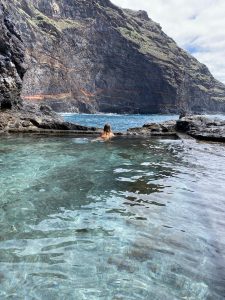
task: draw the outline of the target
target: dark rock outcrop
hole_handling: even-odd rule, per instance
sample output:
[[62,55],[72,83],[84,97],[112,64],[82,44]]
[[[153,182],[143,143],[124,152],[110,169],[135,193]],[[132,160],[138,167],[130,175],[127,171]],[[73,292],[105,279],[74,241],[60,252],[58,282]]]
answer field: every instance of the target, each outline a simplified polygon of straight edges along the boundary
[[220,142],[225,142],[225,120],[213,119],[200,115],[191,115],[180,118],[178,121],[167,121],[160,123],[152,123],[146,124],[141,127],[128,129],[127,132],[128,135],[151,136],[157,136],[161,137],[166,136],[176,136],[182,139],[189,139],[194,138],[200,140]]
[[19,32],[12,21],[9,13],[0,0],[0,131],[14,131],[19,132],[32,131],[44,129],[65,130],[94,131],[97,129],[95,128],[91,128],[66,122],[49,107],[45,105],[24,103],[20,97],[22,88],[22,81],[26,70],[24,62],[24,58],[25,48]]
[[36,132],[36,131],[40,132],[45,130],[64,131],[74,131],[91,132],[95,132],[98,130],[94,127],[88,127],[63,121],[63,120],[60,116],[53,112],[51,108],[47,106],[43,105],[39,106],[34,104],[23,104],[19,108],[8,110],[0,111],[0,131],[9,132]]
[[25,72],[24,61],[24,48],[22,43],[21,38],[15,27],[11,21],[9,15],[0,1],[0,109],[4,110],[6,109],[10,109],[16,106],[21,103],[20,94],[22,86],[22,82],[23,76]]
[[197,60],[177,46],[173,40],[163,33],[159,24],[152,21],[144,11],[123,10],[115,6],[108,0],[9,0],[1,0],[12,12],[26,44],[26,53],[28,68],[23,85],[23,95],[24,99],[48,104],[57,111],[103,112],[136,113],[180,112],[181,109],[196,112],[225,112],[225,86],[213,78],[206,66],[201,64]]
[[127,131],[128,135],[132,135],[157,136],[165,136],[176,135],[176,121],[164,121],[166,122],[158,123],[152,123],[146,124],[141,127],[133,128],[128,129]]
[[202,116],[189,116],[179,119],[176,123],[176,130],[179,132],[185,133],[197,139],[211,141],[225,142],[225,121],[217,119],[212,119]]

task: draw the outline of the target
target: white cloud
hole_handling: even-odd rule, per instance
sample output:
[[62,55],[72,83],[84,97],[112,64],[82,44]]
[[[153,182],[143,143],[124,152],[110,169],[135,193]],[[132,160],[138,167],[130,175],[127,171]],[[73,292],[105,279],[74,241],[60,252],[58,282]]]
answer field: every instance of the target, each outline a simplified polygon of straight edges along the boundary
[[171,37],[183,48],[192,50],[192,54],[201,62],[207,65],[214,76],[219,80],[225,83],[225,17],[225,0],[141,0],[110,0],[115,4],[122,7],[138,10],[146,10],[151,18],[155,21],[161,24],[163,31]]

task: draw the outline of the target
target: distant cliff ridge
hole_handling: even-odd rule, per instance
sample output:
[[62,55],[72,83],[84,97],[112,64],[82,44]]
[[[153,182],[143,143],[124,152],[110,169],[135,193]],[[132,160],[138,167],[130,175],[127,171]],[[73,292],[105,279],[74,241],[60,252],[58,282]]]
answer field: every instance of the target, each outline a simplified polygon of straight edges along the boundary
[[177,46],[175,42],[162,31],[160,25],[152,21],[145,12],[120,9],[107,0],[9,0],[1,0],[13,15],[26,46],[26,60],[28,68],[23,81],[22,95],[25,100],[49,104],[55,111],[93,112],[97,111],[123,113],[162,113],[177,112],[184,110],[195,112],[225,112],[225,85],[215,80],[205,65],[201,64],[189,54]]

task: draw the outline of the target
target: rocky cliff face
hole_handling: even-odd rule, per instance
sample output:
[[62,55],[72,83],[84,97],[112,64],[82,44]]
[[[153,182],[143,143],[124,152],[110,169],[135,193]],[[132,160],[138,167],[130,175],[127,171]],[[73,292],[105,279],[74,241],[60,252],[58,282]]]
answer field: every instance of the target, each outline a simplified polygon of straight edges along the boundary
[[160,26],[151,20],[145,12],[120,9],[107,0],[2,0],[5,6],[12,12],[26,44],[26,58],[28,65],[28,70],[24,78],[22,95],[25,100],[50,104],[56,111],[105,112],[132,113],[141,113],[178,112],[182,109],[194,112],[212,112],[225,111],[225,86],[213,78],[207,68],[176,45],[174,41],[163,33]]
[[96,129],[82,126],[65,122],[47,106],[23,102],[21,98],[22,81],[26,70],[24,62],[24,56],[25,48],[19,32],[16,28],[13,21],[11,19],[11,15],[5,3],[0,0],[0,133],[5,132],[28,132],[46,129],[71,130],[95,131]]
[[11,21],[9,15],[5,10],[2,4],[0,2],[0,109],[10,109],[14,106],[18,105],[19,101],[21,103],[20,94],[22,86],[22,79],[25,72],[24,64],[24,50],[21,38],[15,27]]

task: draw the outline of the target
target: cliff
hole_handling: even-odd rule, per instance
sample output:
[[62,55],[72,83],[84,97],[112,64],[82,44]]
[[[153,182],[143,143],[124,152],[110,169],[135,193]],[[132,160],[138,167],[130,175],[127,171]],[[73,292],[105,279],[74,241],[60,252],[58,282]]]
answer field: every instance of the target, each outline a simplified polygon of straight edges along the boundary
[[22,41],[20,36],[12,22],[11,23],[9,15],[0,2],[0,109],[9,109],[17,105],[21,102],[20,95],[21,90],[22,86],[22,82],[23,76],[25,72],[24,63],[24,49]]
[[21,98],[22,83],[26,68],[24,63],[25,57],[25,49],[23,41],[19,32],[11,19],[9,12],[4,4],[3,6],[0,0],[0,132],[22,132],[39,131],[45,129],[70,130],[95,131],[96,129],[82,126],[65,122],[47,106],[35,103],[25,103]]
[[22,94],[24,100],[47,104],[57,111],[92,112],[98,111],[124,113],[159,113],[180,112],[180,110],[186,110],[194,112],[225,112],[225,86],[213,78],[206,66],[200,63],[186,52],[177,46],[175,42],[162,31],[160,25],[152,21],[144,11],[122,10],[106,0],[2,0],[5,6],[9,9],[17,23],[17,27],[21,32],[26,48],[26,61],[29,68],[24,76]]

